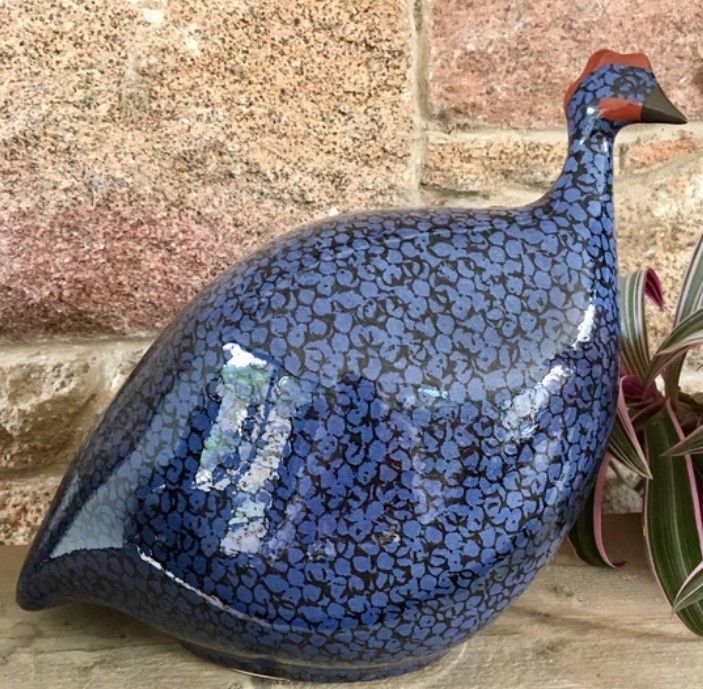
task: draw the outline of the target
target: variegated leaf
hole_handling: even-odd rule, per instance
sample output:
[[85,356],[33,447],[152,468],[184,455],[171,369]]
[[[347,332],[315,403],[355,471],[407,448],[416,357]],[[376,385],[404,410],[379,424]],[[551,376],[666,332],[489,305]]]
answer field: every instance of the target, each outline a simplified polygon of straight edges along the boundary
[[644,478],[650,479],[651,475],[646,458],[629,415],[629,411],[625,401],[623,386],[625,378],[621,378],[618,387],[617,412],[614,426],[609,440],[608,451],[615,459]]
[[691,347],[703,344],[703,309],[693,313],[680,322],[662,342],[651,360],[644,381],[651,384],[663,369]]
[[659,278],[652,269],[642,269],[629,274],[621,281],[620,290],[621,356],[627,370],[644,381],[650,362],[650,353],[647,335],[644,305],[645,293],[649,296],[659,305],[663,305],[663,297]]
[[700,308],[703,304],[703,233],[697,245],[687,269],[677,303],[674,318],[674,325],[677,325]]
[[[653,479],[646,483],[643,518],[645,539],[651,567],[667,599],[673,604],[686,580],[703,559],[703,531],[701,524],[700,503],[693,465],[690,455],[676,461],[666,455],[667,451],[681,440],[683,435],[671,407],[667,404],[645,427],[646,450]],[[703,602],[694,602],[676,612],[685,625],[696,634],[703,635]]]
[[602,503],[606,476],[609,464],[611,460],[610,456],[606,453],[599,468],[594,487],[591,492],[569,535],[569,539],[578,557],[585,562],[593,566],[616,568],[623,566],[625,562],[613,562],[608,555],[604,543],[602,533]]
[[[674,318],[675,327],[703,305],[703,233],[697,245],[687,269],[677,303]],[[664,373],[664,379],[667,396],[675,401],[678,394],[678,384],[686,353],[685,350],[669,362]]]
[[703,562],[701,562],[691,573],[684,582],[678,592],[673,605],[675,613],[703,599]]
[[680,442],[675,445],[666,452],[667,456],[678,456],[688,454],[695,454],[703,452],[703,425],[694,431]]

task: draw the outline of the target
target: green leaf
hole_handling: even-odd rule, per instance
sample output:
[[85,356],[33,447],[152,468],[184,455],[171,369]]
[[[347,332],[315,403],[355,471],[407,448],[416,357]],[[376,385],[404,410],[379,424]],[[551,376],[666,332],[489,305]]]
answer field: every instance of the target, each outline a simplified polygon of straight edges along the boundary
[[677,612],[703,599],[703,562],[701,562],[683,583],[674,601],[674,611]]
[[[687,269],[677,303],[674,318],[675,327],[703,305],[703,233],[697,245]],[[678,393],[678,384],[685,357],[685,351],[669,363],[664,374],[665,385],[668,397],[675,401]]]
[[650,479],[651,475],[646,458],[629,415],[629,411],[625,401],[621,378],[618,391],[617,412],[615,423],[609,439],[608,452],[618,461],[644,478]]
[[[691,456],[687,455],[681,460],[673,460],[666,456],[666,452],[680,441],[682,433],[668,403],[645,427],[646,450],[653,479],[646,483],[644,505],[644,533],[651,567],[669,602],[673,604],[683,584],[703,559],[701,543],[700,506]],[[696,634],[703,635],[703,602],[694,602],[676,613],[687,627]]]
[[689,348],[703,343],[703,308],[688,316],[678,324],[662,342],[650,362],[644,381],[648,384],[652,382],[661,371]]
[[607,471],[610,461],[610,456],[606,453],[599,468],[594,487],[590,493],[576,521],[569,534],[569,539],[578,557],[586,563],[596,567],[618,568],[622,566],[622,562],[613,563],[608,556],[604,546],[602,535],[602,499]]
[[621,420],[617,418],[609,441],[608,450],[616,460],[642,477],[647,479],[651,479],[651,474],[643,457],[633,444],[630,438],[625,430]]
[[681,441],[669,449],[666,454],[669,456],[678,456],[688,454],[697,454],[703,452],[703,427],[702,425]]
[[637,376],[640,380],[644,380],[650,365],[650,353],[647,335],[644,306],[644,299],[648,281],[656,279],[656,273],[650,269],[641,269],[629,274],[621,281],[620,292],[621,355],[629,371]]
[[[684,350],[703,344],[703,331],[699,331],[693,333],[666,347],[658,350],[658,352],[664,355],[678,354]],[[700,323],[703,327],[703,322]]]
[[703,303],[703,233],[697,245],[687,269],[679,295],[674,316],[674,325],[677,325],[700,308]]

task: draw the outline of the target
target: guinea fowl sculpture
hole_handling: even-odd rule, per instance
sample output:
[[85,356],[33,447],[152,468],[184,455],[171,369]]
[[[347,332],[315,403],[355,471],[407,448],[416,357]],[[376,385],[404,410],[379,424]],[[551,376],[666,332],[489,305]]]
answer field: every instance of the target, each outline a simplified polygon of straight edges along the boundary
[[147,352],[68,471],[24,565],[18,585],[19,605],[34,610],[77,598],[116,608],[177,636],[198,654],[249,672],[311,680],[339,680],[382,677],[422,667],[480,629],[522,591],[563,540],[590,489],[613,422],[619,338],[612,190],[613,141],[617,132],[630,122],[685,122],[663,94],[644,55],[598,51],[565,95],[569,148],[563,171],[549,192],[533,204],[517,209],[432,208],[364,212],[314,223],[282,237],[237,265],[199,295]]

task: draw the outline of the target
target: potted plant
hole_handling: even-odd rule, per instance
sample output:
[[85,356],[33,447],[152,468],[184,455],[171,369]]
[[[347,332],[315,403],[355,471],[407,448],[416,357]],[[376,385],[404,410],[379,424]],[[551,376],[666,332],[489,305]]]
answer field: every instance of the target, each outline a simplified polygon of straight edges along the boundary
[[603,491],[608,468],[613,462],[637,473],[643,484],[643,534],[652,571],[675,612],[691,631],[703,636],[703,530],[702,523],[703,475],[703,394],[689,394],[680,389],[679,380],[687,351],[703,341],[703,236],[696,248],[684,279],[674,315],[673,328],[654,351],[650,350],[645,315],[645,299],[649,298],[661,309],[664,305],[661,283],[654,270],[648,268],[631,273],[622,280],[620,306],[621,334],[621,360],[616,422],[592,492],[569,537],[579,557],[591,565],[617,568],[622,564],[611,560],[603,544],[601,518]]

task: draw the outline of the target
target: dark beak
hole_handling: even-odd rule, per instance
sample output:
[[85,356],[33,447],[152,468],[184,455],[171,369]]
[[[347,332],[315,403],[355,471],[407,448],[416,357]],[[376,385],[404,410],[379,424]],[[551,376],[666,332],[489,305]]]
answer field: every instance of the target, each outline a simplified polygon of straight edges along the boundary
[[643,103],[641,117],[641,122],[658,123],[683,124],[687,123],[687,118],[672,104],[659,86],[653,89]]

